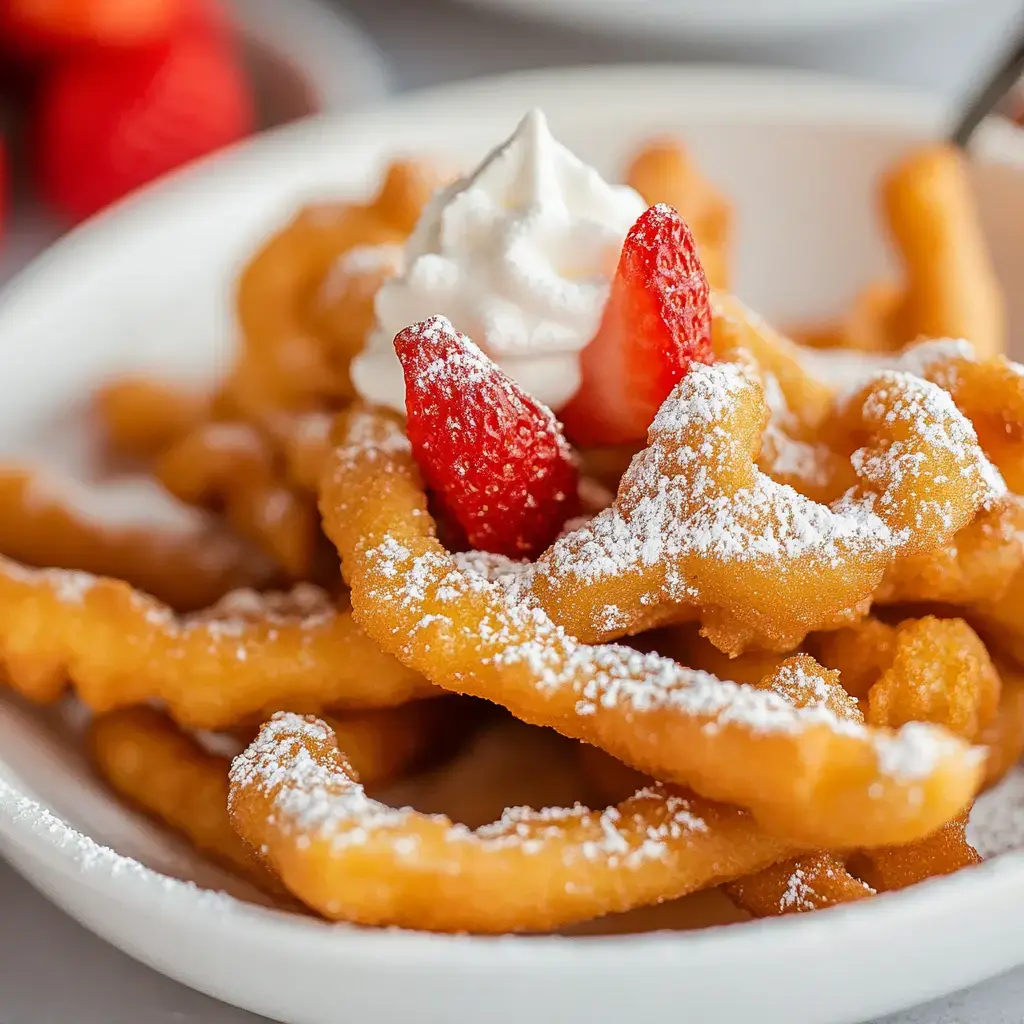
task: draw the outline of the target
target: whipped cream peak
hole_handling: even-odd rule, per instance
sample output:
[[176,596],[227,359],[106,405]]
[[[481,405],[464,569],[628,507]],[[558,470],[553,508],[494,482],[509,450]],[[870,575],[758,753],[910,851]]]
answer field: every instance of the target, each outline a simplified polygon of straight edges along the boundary
[[558,409],[579,387],[579,354],[598,329],[622,241],[647,205],[632,188],[612,185],[553,138],[543,113],[535,109],[524,117],[510,138],[491,152],[473,172],[438,192],[426,207],[404,250],[404,271],[381,286],[375,298],[375,326],[351,373],[362,397],[404,412],[404,379],[392,344],[397,332],[436,313],[446,317],[538,400]]

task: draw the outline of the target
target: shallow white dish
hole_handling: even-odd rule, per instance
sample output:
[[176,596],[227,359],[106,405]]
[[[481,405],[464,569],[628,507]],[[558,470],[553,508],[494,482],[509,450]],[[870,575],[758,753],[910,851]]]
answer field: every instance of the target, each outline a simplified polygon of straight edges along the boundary
[[[388,155],[431,150],[467,162],[479,156],[533,104],[546,108],[556,135],[611,176],[637,141],[656,131],[682,131],[706,169],[736,202],[741,240],[736,290],[765,314],[783,319],[829,313],[885,267],[884,245],[872,214],[874,177],[907,143],[937,131],[937,109],[866,86],[785,73],[629,68],[516,76],[420,94],[343,121],[315,121],[287,128],[171,180],[70,235],[9,287],[0,304],[0,447],[22,452],[69,418],[98,382],[116,372],[151,369],[173,377],[208,377],[224,367],[233,345],[232,276],[259,237],[307,197],[364,191]],[[844,1024],[896,1010],[976,982],[1024,961],[1024,852],[898,895],[824,914],[689,933],[602,938],[479,939],[363,931],[292,916],[246,902],[254,896],[109,799],[86,773],[73,740],[74,721],[0,698],[0,849],[25,876],[86,925],[140,960],[213,996],[294,1024],[411,1019],[427,1024],[583,1020],[599,1024],[680,1015],[691,1021]],[[981,140],[978,172],[985,221],[1004,282],[1024,276],[1024,134],[993,124]],[[195,878],[241,896],[217,895],[168,879],[162,872]],[[1024,296],[1010,290],[1011,316],[1018,339],[1024,335]]]
[[463,0],[478,6],[599,31],[655,36],[667,34],[682,40],[702,39],[728,41],[771,39],[819,31],[837,32],[843,29],[921,14],[943,0]]

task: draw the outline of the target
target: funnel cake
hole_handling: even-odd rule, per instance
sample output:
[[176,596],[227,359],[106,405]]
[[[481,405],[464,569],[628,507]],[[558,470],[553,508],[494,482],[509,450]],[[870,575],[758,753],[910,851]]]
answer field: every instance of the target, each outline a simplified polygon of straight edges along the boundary
[[426,163],[400,159],[389,167],[377,196],[365,204],[341,203],[312,205],[302,210],[291,222],[272,236],[246,265],[238,284],[237,307],[244,342],[240,360],[224,388],[224,401],[249,421],[259,423],[276,412],[312,409],[324,400],[343,400],[353,396],[348,367],[353,354],[350,337],[337,338],[324,323],[325,311],[319,297],[323,282],[340,257],[358,247],[401,244],[406,240],[428,198],[441,181],[435,170]]
[[907,374],[882,372],[842,406],[846,417],[863,435],[863,444],[848,456],[855,484],[827,507],[760,472],[755,461],[768,413],[762,389],[739,362],[693,367],[660,410],[651,427],[647,445],[624,474],[614,506],[554,544],[538,563],[533,589],[539,604],[571,634],[590,643],[642,631],[669,621],[697,618],[714,644],[733,654],[755,645],[780,651],[792,650],[810,630],[835,627],[860,617],[889,567],[899,555],[929,552],[947,543],[1003,485],[979,447],[974,430],[941,388]]
[[[855,483],[848,453],[868,440],[849,397],[880,373],[910,374],[943,388],[975,429],[980,446],[1013,492],[1024,456],[1024,379],[1019,366],[1001,357],[980,359],[970,343],[945,339],[917,343],[895,356],[844,363],[836,356],[842,388],[819,375],[824,368],[834,373],[833,363],[813,359],[730,296],[714,296],[714,350],[719,359],[745,352],[752,360],[770,412],[757,465],[776,480],[817,501],[832,501]],[[992,491],[974,517],[946,543],[925,551],[901,553],[892,563],[873,597],[877,604],[941,602],[969,610],[979,603],[999,602],[1024,558],[1024,505],[1018,493],[1008,493],[994,476]]]
[[355,623],[350,612],[311,584],[298,584],[288,595],[236,591],[202,613],[184,617],[121,581],[59,570],[33,570],[0,558],[0,647],[8,683],[27,699],[46,702],[58,698],[69,683],[80,700],[96,713],[161,700],[176,721],[191,728],[220,729],[286,706],[303,709],[387,707],[437,692],[416,674],[381,652]]
[[138,587],[181,612],[194,611],[214,603],[227,592],[241,587],[266,585],[272,580],[273,568],[269,561],[215,518],[179,502],[149,477],[138,476],[114,478],[91,484],[25,466],[0,466],[0,551],[14,559],[34,566],[49,566],[116,577]]
[[258,850],[292,892],[328,919],[447,932],[499,933],[550,930],[566,924],[683,895],[769,864],[787,852],[787,843],[762,831],[746,812],[682,794],[662,785],[647,786],[616,806],[598,812],[585,808],[512,808],[492,824],[471,830],[441,815],[389,807],[368,797],[326,722],[280,713],[264,726],[257,740],[232,764],[229,806],[233,825],[252,848]]
[[[145,470],[173,494],[181,531],[157,515],[138,532],[40,485],[35,471],[8,475],[0,563],[0,658],[7,683],[30,700],[53,701],[67,689],[96,714],[89,733],[94,766],[116,792],[288,906],[355,923],[489,934],[545,931],[714,886],[754,917],[803,912],[845,904],[978,862],[964,827],[976,794],[1009,773],[1024,748],[1024,551],[1024,369],[1003,358],[1002,306],[961,160],[940,147],[915,152],[888,177],[885,203],[906,273],[900,285],[875,286],[832,337],[862,351],[814,350],[790,341],[727,292],[733,212],[679,142],[655,139],[639,150],[624,186],[607,181],[555,139],[542,113],[534,110],[477,168],[430,197],[438,176],[424,163],[394,161],[369,200],[305,205],[244,264],[236,295],[242,347],[224,382],[204,394],[134,377],[107,384],[94,401],[113,466]],[[459,749],[483,705],[445,692],[489,700],[495,727]],[[390,798],[371,788],[413,769]],[[296,581],[288,593],[258,593],[235,585],[275,586]]]
[[[517,601],[509,589],[459,565],[438,542],[407,440],[397,418],[381,411],[357,409],[341,418],[320,493],[325,529],[340,551],[357,619],[378,643],[439,686],[497,701],[521,719],[600,746],[625,762],[659,778],[687,785],[706,797],[748,806],[762,825],[788,837],[822,845],[856,845],[909,840],[937,828],[970,801],[980,779],[979,755],[941,730],[916,725],[894,733],[843,720],[828,706],[842,690],[835,677],[806,656],[787,660],[758,687],[744,686],[685,669],[670,660],[617,647],[588,647],[577,642],[530,601]],[[808,708],[796,708],[783,694],[794,687],[821,695]]]
[[[875,895],[871,887],[848,872],[841,856],[823,852],[784,860],[761,871],[724,884],[723,891],[735,905],[756,918],[823,909]],[[689,630],[676,630],[666,644],[659,644],[661,649],[671,648],[684,658],[686,664],[707,669],[706,661],[716,665],[741,663],[741,670],[749,675],[753,685],[783,662],[778,655],[763,655],[757,660],[747,653],[731,662],[712,645]],[[643,776],[595,748],[584,746],[580,748],[580,759],[588,775],[602,796],[611,798],[641,786]],[[831,708],[840,718],[863,723],[863,714],[839,687],[834,687]],[[806,689],[789,689],[786,694],[797,706],[819,698],[814,692]]]
[[309,579],[313,574],[319,524],[314,501],[291,483],[276,445],[263,431],[243,422],[209,421],[188,432],[162,454],[153,469],[166,488],[184,502],[220,510],[235,531],[258,547],[292,579]]
[[[242,875],[260,888],[276,896],[287,892],[276,877],[262,865],[231,827],[227,812],[230,758],[212,752],[175,725],[169,718],[153,708],[135,707],[109,712],[95,718],[89,726],[88,741],[91,759],[97,771],[112,788],[148,814],[185,836],[200,852]],[[365,785],[380,785],[395,780],[422,761],[436,743],[447,718],[453,718],[445,701],[416,701],[393,708],[328,716],[327,721],[348,752],[347,756]]]
[[209,416],[210,399],[206,395],[147,378],[118,377],[97,391],[92,404],[105,444],[114,456],[149,462]]
[[828,853],[819,853],[782,862],[757,873],[728,884],[723,888],[731,900],[754,917],[771,917],[820,910],[862,900],[875,895],[876,890],[849,872],[840,858]]

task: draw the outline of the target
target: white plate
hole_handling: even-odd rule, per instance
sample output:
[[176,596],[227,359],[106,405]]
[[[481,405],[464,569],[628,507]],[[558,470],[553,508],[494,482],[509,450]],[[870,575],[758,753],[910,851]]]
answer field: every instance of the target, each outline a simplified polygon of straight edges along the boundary
[[[873,178],[908,143],[936,130],[938,113],[929,103],[903,99],[871,87],[794,74],[647,68],[550,73],[479,82],[420,95],[341,121],[314,121],[288,128],[180,175],[69,236],[12,285],[0,302],[0,437],[9,450],[22,450],[57,418],[63,421],[99,381],[114,372],[150,368],[174,376],[208,376],[224,366],[232,345],[231,283],[239,265],[261,234],[308,196],[359,193],[372,183],[387,155],[430,149],[466,161],[479,156],[533,104],[547,108],[555,133],[608,174],[616,172],[634,144],[655,130],[685,132],[702,164],[736,202],[742,243],[737,275],[740,294],[773,317],[828,313],[886,266],[884,249],[874,217]],[[678,1017],[696,1021],[839,1024],[889,1012],[981,980],[1024,961],[1024,854],[1010,854],[978,869],[863,904],[823,914],[688,933],[606,938],[479,939],[359,930],[286,915],[244,901],[248,894],[107,798],[84,772],[67,717],[39,715],[11,701],[0,704],[0,846],[19,870],[83,923],[134,956],[185,983],[238,1005],[294,1024],[413,1019],[422,1024],[582,1020],[604,1024]],[[996,123],[984,135],[977,172],[986,224],[1004,282],[1024,277],[1024,136]],[[210,894],[157,872],[194,876],[244,898]],[[1024,327],[1024,294],[1011,289],[1011,315],[1018,338]]]
[[463,0],[473,5],[600,31],[657,36],[666,34],[691,41],[697,38],[728,40],[770,39],[823,30],[833,31],[922,13],[943,0]]

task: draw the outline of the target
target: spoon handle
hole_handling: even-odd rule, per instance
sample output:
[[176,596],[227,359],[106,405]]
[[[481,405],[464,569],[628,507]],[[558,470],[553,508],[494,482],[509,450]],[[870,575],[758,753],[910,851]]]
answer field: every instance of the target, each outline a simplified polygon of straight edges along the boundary
[[987,115],[993,111],[999,103],[1020,79],[1024,71],[1024,38],[1021,38],[992,76],[971,100],[950,134],[950,141],[955,145],[962,148],[966,147],[977,128]]

